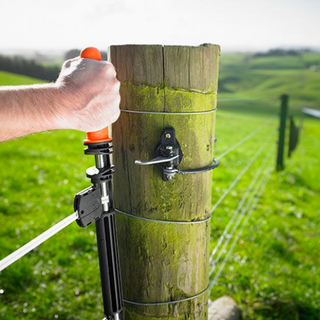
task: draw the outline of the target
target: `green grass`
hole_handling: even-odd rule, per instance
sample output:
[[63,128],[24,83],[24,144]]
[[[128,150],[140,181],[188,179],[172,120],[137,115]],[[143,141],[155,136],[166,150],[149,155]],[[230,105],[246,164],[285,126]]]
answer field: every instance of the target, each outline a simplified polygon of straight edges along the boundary
[[[230,295],[238,302],[243,312],[244,319],[319,319],[320,309],[320,261],[318,257],[320,233],[319,228],[320,221],[319,172],[320,160],[318,152],[320,145],[320,122],[310,119],[305,121],[300,144],[292,158],[286,161],[286,170],[280,173],[273,172],[269,183],[249,221],[248,226],[244,230],[242,235],[211,294],[212,299],[225,295]],[[251,140],[246,143],[243,150],[236,150],[220,162],[222,167],[216,174],[213,197],[217,200],[220,194],[229,186],[230,182],[238,173],[246,160],[267,137],[266,132],[260,132],[255,142]],[[262,162],[261,156],[251,170],[243,178],[239,184],[214,213],[212,227],[212,248],[214,247],[233,213],[250,180]],[[218,133],[224,136],[233,135],[228,126],[223,127],[223,121],[218,118]],[[275,160],[275,142],[266,150],[266,154],[272,153],[270,166],[274,168]],[[269,132],[275,132],[275,128],[269,128]],[[224,253],[220,261],[225,257]],[[241,124],[245,123],[242,118]],[[232,123],[238,122],[233,119]]]
[[315,107],[320,107],[320,71],[314,72],[310,70],[310,66],[316,65],[320,67],[320,53],[305,53],[300,56],[266,57],[256,57],[246,54],[222,54],[221,59],[220,77],[219,79],[220,97],[234,97],[251,98],[263,101],[265,106],[273,105],[276,98],[285,93],[290,95],[292,108],[300,109],[304,106]]
[[8,86],[13,85],[26,85],[38,83],[43,81],[35,79],[26,76],[18,75],[3,71],[0,71],[0,86],[4,86],[4,85]]
[[[271,179],[245,229],[211,295],[212,299],[226,294],[230,295],[239,303],[245,319],[318,319],[320,312],[320,261],[318,257],[320,233],[319,228],[320,201],[319,190],[320,159],[318,153],[320,146],[320,121],[306,119],[299,146],[292,158],[286,161],[286,170],[280,173],[273,172]],[[93,164],[93,159],[83,156],[82,133],[68,131],[43,133],[0,144],[1,183],[0,190],[0,259],[65,217],[73,211],[73,198],[75,193],[89,185],[89,180],[85,178],[85,169]],[[103,316],[94,226],[82,229],[72,224],[0,274],[0,284],[0,319],[58,319],[99,319]],[[245,55],[222,55],[221,79],[225,79],[230,92],[220,96],[248,98],[251,91],[259,95],[258,100],[226,101],[219,103],[216,134],[218,138],[215,155],[221,154],[235,143],[268,120],[268,124],[253,138],[222,159],[220,167],[214,171],[213,190],[213,204],[229,185],[260,146],[264,148],[263,153],[214,213],[212,224],[212,249],[223,231],[263,158],[270,155],[270,168],[274,168],[275,158],[278,101],[272,83],[282,84],[278,76],[297,86],[288,67],[271,70],[252,68],[246,73],[243,63]],[[0,72],[0,84],[30,84],[38,80]],[[313,99],[311,105],[316,105],[318,85],[309,79],[302,88]],[[313,63],[318,59],[308,54],[305,59]],[[227,79],[228,75],[239,78],[239,82]],[[308,72],[298,66],[294,72]],[[271,139],[267,146],[262,146],[266,139]]]

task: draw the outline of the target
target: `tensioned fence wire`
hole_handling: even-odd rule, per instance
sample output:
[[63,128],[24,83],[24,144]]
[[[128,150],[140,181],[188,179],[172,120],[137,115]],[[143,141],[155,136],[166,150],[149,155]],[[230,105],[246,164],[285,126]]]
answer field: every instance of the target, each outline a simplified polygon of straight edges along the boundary
[[269,119],[268,121],[267,121],[244,137],[219,156],[215,159],[219,160],[221,159],[230,153],[239,146],[248,140],[253,137],[260,131],[270,123]]
[[266,144],[270,141],[268,139],[263,144],[253,155],[247,164],[240,172],[236,178],[234,179],[230,185],[221,196],[218,200],[213,206],[211,210],[211,214],[213,213],[224,199],[233,189],[241,179],[242,177],[249,169],[255,161],[260,155],[265,148]]
[[256,98],[246,98],[236,97],[234,98],[218,98],[218,102],[222,102],[237,101],[250,101],[259,100]]
[[[49,229],[38,236],[29,242],[0,261],[0,272],[13,263],[28,253],[60,231],[77,219],[77,213],[75,212],[66,218],[56,224]],[[243,138],[230,148],[217,158],[218,159],[222,158],[231,152],[235,149],[240,145],[248,140],[254,136],[263,128],[270,122],[268,121],[261,126],[257,128]],[[226,191],[214,206],[212,211],[217,207],[226,196],[234,187],[239,181],[244,174],[251,166],[255,159],[251,159],[248,165],[244,168]]]
[[[221,249],[218,254],[217,258],[213,262],[212,260],[215,255],[211,255],[211,261],[212,267],[210,271],[210,277],[215,269],[219,261],[235,232],[239,226],[241,221],[245,214],[248,208],[250,202],[253,198],[257,188],[256,186],[258,183],[258,179],[262,176],[262,172],[263,168],[267,165],[269,159],[264,164],[260,166],[247,189],[245,194],[242,198],[240,203],[236,210],[231,223],[229,222],[223,234],[220,238],[222,238],[222,242],[219,242],[219,247],[222,243],[223,240],[226,239]],[[227,236],[228,229],[237,217],[237,219],[231,231]],[[217,252],[218,246],[216,246],[215,254]],[[244,206],[245,202],[247,204]],[[251,191],[251,196],[250,194]]]
[[[249,219],[251,215],[254,211],[255,210],[259,200],[264,191],[269,180],[271,176],[271,170],[269,168],[269,172],[268,174],[266,169],[262,176],[268,176],[264,179],[261,179],[260,184],[259,182],[259,187],[256,188],[257,191],[255,193],[249,206],[245,213],[245,219],[242,224],[242,225],[238,231],[237,235],[234,237],[233,241],[222,262],[217,272],[214,277],[210,282],[208,287],[210,291],[217,282],[223,271],[228,260],[244,229],[248,223]],[[213,276],[211,272],[210,277]]]
[[[217,260],[213,261],[213,258],[222,244],[225,239],[226,239],[225,243],[223,247],[224,248],[226,247],[228,243],[230,238],[228,234],[229,229],[230,227],[237,218],[240,213],[243,212],[243,207],[246,201],[256,184],[258,180],[262,173],[263,168],[267,165],[268,160],[270,159],[271,153],[269,155],[256,171],[253,177],[244,194],[240,200],[238,205],[228,223],[218,241],[216,245],[212,251],[209,259],[209,263],[214,263],[215,266]],[[235,231],[236,225],[232,228],[231,233]],[[221,251],[220,252],[217,259],[219,259]],[[269,138],[267,142],[271,141],[270,140]]]

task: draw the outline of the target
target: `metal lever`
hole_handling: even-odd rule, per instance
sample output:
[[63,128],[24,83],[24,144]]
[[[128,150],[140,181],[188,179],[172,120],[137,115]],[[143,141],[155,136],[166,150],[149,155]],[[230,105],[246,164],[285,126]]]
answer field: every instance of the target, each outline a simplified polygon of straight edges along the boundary
[[175,174],[195,174],[204,172],[212,170],[219,166],[219,162],[214,158],[211,165],[205,167],[193,169],[181,170],[179,169],[179,165],[181,162],[183,157],[183,153],[179,143],[175,135],[175,128],[166,128],[161,135],[161,139],[155,151],[155,157],[151,160],[147,161],[135,160],[135,164],[143,166],[152,165],[156,165],[160,170],[162,174],[162,180],[167,181],[172,180]]
[[149,165],[153,165],[163,163],[170,162],[180,157],[178,156],[180,155],[176,155],[167,157],[163,156],[159,156],[149,161],[145,161],[135,160],[135,164],[145,166]]
[[177,172],[178,165],[181,163],[183,155],[180,145],[176,138],[175,133],[175,128],[166,128],[162,133],[160,142],[159,143],[155,150],[155,156],[152,160],[146,161],[136,160],[135,164],[144,166],[151,165],[156,165],[160,170],[162,175],[162,179],[165,181],[171,180]]

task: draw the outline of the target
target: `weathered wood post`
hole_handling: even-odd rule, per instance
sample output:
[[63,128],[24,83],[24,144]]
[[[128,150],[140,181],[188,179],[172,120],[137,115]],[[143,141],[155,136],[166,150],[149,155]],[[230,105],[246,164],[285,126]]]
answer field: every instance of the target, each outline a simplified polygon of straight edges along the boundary
[[280,171],[284,169],[284,157],[285,141],[286,127],[286,123],[288,108],[288,99],[289,99],[288,95],[285,95],[285,94],[280,97],[281,101],[280,114],[279,135],[278,141],[277,158],[276,167],[277,171]]
[[208,313],[208,267],[210,232],[210,217],[212,182],[212,171],[184,175],[176,174],[172,180],[164,181],[159,169],[155,166],[140,166],[135,164],[135,160],[147,161],[153,159],[163,130],[169,127],[174,128],[183,153],[183,159],[178,169],[188,169],[201,168],[212,164],[214,149],[215,115],[220,46],[207,44],[196,47],[181,46],[135,45],[111,46],[110,57],[117,70],[117,76],[121,84],[121,117],[113,127],[114,149],[114,157],[117,170],[115,174],[115,206],[118,212],[117,216],[118,236],[125,305],[125,320],[166,319],[207,319]]

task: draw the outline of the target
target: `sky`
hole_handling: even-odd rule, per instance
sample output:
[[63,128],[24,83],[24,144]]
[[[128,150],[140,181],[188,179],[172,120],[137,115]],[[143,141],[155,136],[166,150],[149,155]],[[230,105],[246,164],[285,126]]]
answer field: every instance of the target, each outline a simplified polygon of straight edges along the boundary
[[104,51],[111,44],[157,44],[180,45],[198,45],[202,43],[211,43],[220,44],[223,51],[250,51],[265,50],[277,47],[320,47],[320,0],[164,0],[160,1],[147,0],[15,0],[0,0],[0,51],[13,50],[35,50],[56,51],[95,46]]

